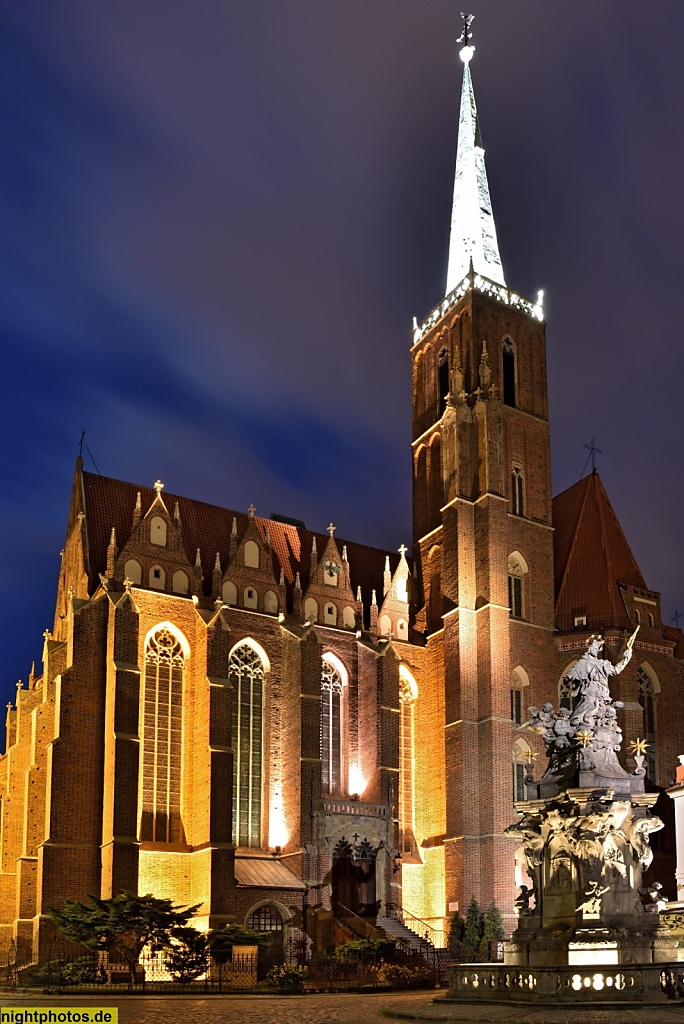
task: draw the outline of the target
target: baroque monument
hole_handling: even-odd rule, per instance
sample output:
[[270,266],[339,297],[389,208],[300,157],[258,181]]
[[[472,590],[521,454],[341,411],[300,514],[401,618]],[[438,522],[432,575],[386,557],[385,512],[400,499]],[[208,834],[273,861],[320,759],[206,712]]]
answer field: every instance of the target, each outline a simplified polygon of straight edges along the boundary
[[654,963],[677,959],[669,931],[659,926],[658,903],[642,886],[642,874],[653,858],[648,835],[664,825],[651,811],[658,793],[645,793],[645,754],[638,741],[633,744],[636,770],[630,775],[618,761],[623,736],[616,717],[623,704],[611,698],[608,679],[619,674],[630,661],[637,630],[633,631],[617,664],[601,657],[602,637],[590,636],[585,653],[568,674],[574,707],[555,710],[548,702],[541,709],[531,708],[529,726],[543,736],[549,761],[542,779],[526,778],[527,799],[515,805],[522,818],[506,830],[522,842],[528,873],[533,881],[533,892],[524,887],[518,900],[518,925],[507,951],[507,963],[535,966]]
[[652,810],[659,794],[645,792],[645,742],[638,740],[631,744],[637,769],[630,775],[617,760],[623,737],[616,717],[623,703],[612,699],[608,680],[622,672],[631,659],[638,627],[627,640],[616,664],[601,657],[603,637],[590,635],[586,651],[567,674],[572,707],[531,707],[527,727],[543,736],[548,757],[548,768],[537,782],[529,772],[525,782],[528,799],[515,803],[520,819],[505,831],[521,842],[532,887],[522,884],[515,904],[519,923],[506,948],[504,965],[470,965],[452,969],[449,999],[567,1000],[657,1002],[681,994],[682,972],[677,968],[678,946],[672,931],[659,916],[666,906],[658,881],[644,888],[641,877],[653,858],[648,835],[664,826]]

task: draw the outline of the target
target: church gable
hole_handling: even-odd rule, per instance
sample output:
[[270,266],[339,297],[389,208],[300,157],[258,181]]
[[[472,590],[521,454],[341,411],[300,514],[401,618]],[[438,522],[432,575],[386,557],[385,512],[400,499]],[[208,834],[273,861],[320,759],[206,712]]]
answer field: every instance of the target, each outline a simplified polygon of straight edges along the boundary
[[341,553],[334,539],[334,527],[331,523],[328,529],[329,536],[319,560],[317,551],[318,539],[314,535],[310,559],[310,582],[304,594],[303,607],[304,618],[312,622],[338,628],[355,629],[359,618],[356,599],[351,586],[350,569],[346,546]]
[[[233,518],[230,546],[231,553],[227,567],[220,581],[220,596],[225,604],[276,615],[284,608],[283,594],[274,573],[274,566],[268,522],[257,520],[254,514],[255,510],[251,508],[244,531],[238,541],[237,530],[237,518]],[[215,565],[216,576],[220,571],[220,554],[217,550]]]
[[107,576],[112,577],[122,584],[126,582],[153,590],[185,596],[201,591],[201,565],[191,566],[183,544],[180,511],[176,502],[173,518],[169,513],[161,494],[163,486],[158,480],[155,486],[155,496],[146,513],[142,515],[142,495],[138,492],[132,514],[133,531],[119,553],[116,549],[116,528],[112,527],[107,553]]
[[398,640],[409,641],[409,589],[410,571],[405,556],[407,548],[403,545],[399,549],[400,561],[393,576],[391,572],[389,555],[386,560],[383,585],[384,599],[378,613],[378,632],[384,636],[390,636]]

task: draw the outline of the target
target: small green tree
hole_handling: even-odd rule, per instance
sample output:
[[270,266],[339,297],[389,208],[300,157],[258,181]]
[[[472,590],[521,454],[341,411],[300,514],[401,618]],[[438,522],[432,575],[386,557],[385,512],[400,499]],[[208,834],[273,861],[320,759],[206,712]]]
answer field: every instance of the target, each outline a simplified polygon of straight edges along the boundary
[[209,941],[207,935],[198,931],[192,927],[188,926],[173,930],[173,944],[165,954],[165,966],[176,982],[182,984],[191,982],[206,972],[209,962]]
[[91,949],[108,952],[110,957],[119,958],[127,965],[130,987],[135,983],[135,969],[142,951],[150,944],[164,949],[170,945],[172,931],[185,926],[200,904],[183,909],[167,899],[123,893],[109,899],[89,896],[90,904],[67,900],[61,910],[50,908],[48,912],[66,937]]
[[484,917],[482,938],[480,944],[480,953],[488,958],[491,956],[491,948],[493,943],[505,937],[505,931],[503,919],[501,912],[493,900],[487,909]]
[[484,926],[483,914],[477,901],[474,896],[470,902],[467,910],[463,942],[473,950],[479,950],[483,934]]
[[448,947],[452,952],[456,952],[459,944],[464,942],[465,923],[459,912],[460,911],[456,911],[451,920],[449,930],[447,942]]

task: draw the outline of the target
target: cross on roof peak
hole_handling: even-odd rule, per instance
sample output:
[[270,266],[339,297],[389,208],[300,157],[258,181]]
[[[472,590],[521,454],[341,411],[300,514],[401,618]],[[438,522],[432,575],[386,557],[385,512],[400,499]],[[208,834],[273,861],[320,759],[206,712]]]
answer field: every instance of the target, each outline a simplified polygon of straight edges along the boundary
[[336,529],[336,526],[331,522],[326,529],[332,539],[334,533]]
[[249,507],[248,507],[247,511],[250,517],[254,517],[257,510],[253,503],[250,503]]
[[589,444],[584,444],[584,448],[589,451],[589,453],[581,476],[583,476],[590,458],[591,460],[592,470],[592,474],[595,474],[596,470],[596,455],[603,453],[601,449],[596,446],[595,438],[591,436]]
[[164,487],[164,485],[158,478],[153,485],[155,491],[159,496]]
[[398,549],[400,556],[404,557],[408,549],[406,545],[402,544]]

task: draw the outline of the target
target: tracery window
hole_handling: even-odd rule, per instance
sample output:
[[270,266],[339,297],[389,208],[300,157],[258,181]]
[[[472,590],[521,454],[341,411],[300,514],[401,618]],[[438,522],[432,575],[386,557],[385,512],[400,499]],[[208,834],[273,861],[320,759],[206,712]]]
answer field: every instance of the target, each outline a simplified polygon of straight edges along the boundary
[[237,846],[261,847],[262,787],[263,761],[264,666],[260,657],[250,644],[243,643],[231,653],[229,661],[229,679],[232,685],[231,700],[231,740],[233,751],[233,841]]
[[404,666],[400,666],[399,691],[400,708],[399,761],[399,821],[401,848],[403,854],[412,853],[415,845],[414,833],[415,821],[415,704],[418,693],[416,683]]
[[180,639],[169,629],[163,626],[151,636],[146,645],[143,693],[141,839],[159,842],[182,842],[181,805],[181,759],[184,656]]
[[321,770],[322,791],[328,794],[343,792],[344,766],[344,695],[345,681],[339,666],[335,664],[330,654],[322,658],[321,683],[321,711],[320,734]]
[[639,703],[643,710],[643,719],[644,739],[648,742],[645,765],[648,777],[653,783],[657,782],[657,736],[655,703],[656,699],[657,688],[652,677],[642,665],[637,669],[637,677],[639,692]]

